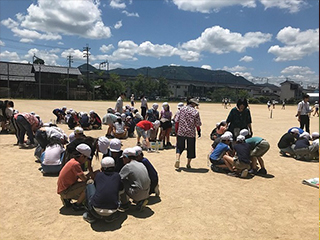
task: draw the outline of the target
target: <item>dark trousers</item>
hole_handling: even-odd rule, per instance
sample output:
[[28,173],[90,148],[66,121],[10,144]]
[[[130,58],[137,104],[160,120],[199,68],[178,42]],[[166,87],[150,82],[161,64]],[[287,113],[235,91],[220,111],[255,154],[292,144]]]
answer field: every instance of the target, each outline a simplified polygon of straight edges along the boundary
[[185,142],[187,142],[187,158],[190,159],[194,158],[196,157],[195,148],[195,138],[189,137],[187,137],[177,136],[176,153],[181,154],[185,149]]
[[16,120],[16,122],[20,131],[19,136],[19,143],[22,144],[24,143],[24,138],[26,132],[30,142],[30,144],[34,144],[34,137],[30,123],[21,115],[19,115]]
[[310,128],[309,130],[310,124],[310,119],[308,115],[300,115],[300,128],[303,129],[304,129],[305,126],[305,131],[309,133],[310,133]]

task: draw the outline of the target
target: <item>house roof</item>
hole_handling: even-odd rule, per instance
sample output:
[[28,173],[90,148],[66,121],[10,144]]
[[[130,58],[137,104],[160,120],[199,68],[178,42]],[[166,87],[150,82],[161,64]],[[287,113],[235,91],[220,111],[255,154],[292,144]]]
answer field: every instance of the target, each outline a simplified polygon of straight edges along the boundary
[[262,88],[267,88],[265,87],[272,89],[270,90],[275,90],[280,91],[280,87],[279,87],[273,84],[266,83],[262,84],[256,84],[254,85],[261,89]]
[[279,84],[282,85],[286,83],[289,83],[295,85],[301,85],[293,81],[287,80]]
[[35,82],[35,75],[32,71],[32,64],[17,63],[9,62],[4,62],[0,61],[0,80],[3,80],[8,81],[8,75],[9,77],[9,81],[22,81]]
[[68,74],[68,70],[70,75],[81,75],[81,73],[79,69],[77,68],[71,68],[59,66],[51,66],[47,65],[33,64],[32,72],[42,72],[51,73],[64,74]]

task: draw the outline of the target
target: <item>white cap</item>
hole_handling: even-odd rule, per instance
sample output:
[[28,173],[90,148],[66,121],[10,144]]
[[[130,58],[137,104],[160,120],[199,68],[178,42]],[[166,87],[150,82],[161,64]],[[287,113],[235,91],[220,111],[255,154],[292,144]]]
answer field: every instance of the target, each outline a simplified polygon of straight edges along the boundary
[[127,158],[131,156],[137,156],[137,153],[135,149],[133,148],[128,148],[124,149],[124,150],[122,154],[122,157],[127,157]]
[[157,121],[153,122],[153,125],[154,129],[158,129],[160,125],[160,121],[159,120],[155,120]]
[[245,136],[241,135],[237,136],[236,142],[237,140],[237,142],[241,142],[245,141]]
[[69,136],[69,142],[71,142],[75,139],[75,135],[73,131]]
[[110,141],[105,137],[103,136],[98,138],[98,143],[99,151],[103,154],[107,154],[109,146],[110,146]]
[[299,134],[299,130],[296,128],[292,128],[290,132],[293,133]]
[[113,167],[115,166],[115,162],[113,158],[108,156],[109,157],[104,157],[101,161],[101,167],[104,168],[108,168]]
[[158,109],[158,104],[157,103],[153,103],[152,108],[156,110]]
[[310,138],[310,134],[307,132],[303,132],[302,135],[301,133],[299,137],[301,138],[305,138],[309,140]]
[[243,129],[240,131],[240,135],[245,136],[247,136],[249,133],[248,129]]
[[90,110],[89,113],[90,114],[96,113],[93,111],[95,110]]
[[83,144],[79,144],[76,148],[76,150],[87,157],[90,157],[91,153],[91,149],[87,144],[81,143]]
[[316,139],[319,138],[319,133],[317,132],[313,132],[311,136],[312,136],[312,139]]
[[75,134],[79,134],[83,133],[83,128],[79,127],[75,127],[74,132]]
[[111,138],[110,145],[110,151],[113,152],[118,152],[122,149],[121,148],[122,145],[120,140],[116,138],[112,139]]
[[185,105],[183,104],[185,103],[181,102],[179,104],[178,102],[177,108],[179,109]]
[[136,155],[140,155],[142,152],[143,151],[141,147],[139,146],[135,146],[132,148],[136,151]]
[[63,106],[62,109],[67,109],[67,107],[65,106]]
[[140,113],[138,111],[135,115],[136,117],[142,119],[142,117]]
[[169,105],[168,102],[165,102],[161,105],[164,106],[168,106]]
[[221,136],[221,140],[232,140],[232,137],[228,134],[225,133]]

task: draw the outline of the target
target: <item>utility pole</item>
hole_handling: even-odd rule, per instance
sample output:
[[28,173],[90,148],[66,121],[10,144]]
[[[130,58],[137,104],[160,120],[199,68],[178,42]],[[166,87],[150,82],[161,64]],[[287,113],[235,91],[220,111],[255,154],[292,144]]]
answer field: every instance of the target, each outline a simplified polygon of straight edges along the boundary
[[87,81],[89,84],[89,65],[88,67],[89,63],[89,55],[90,55],[89,51],[91,48],[90,49],[88,44],[85,45],[87,46],[83,48],[83,57],[86,57],[87,59]]
[[69,63],[67,71],[67,98],[69,101],[69,69],[71,68],[71,64],[73,61],[73,55],[72,57],[70,53],[68,57],[67,55],[67,58]]

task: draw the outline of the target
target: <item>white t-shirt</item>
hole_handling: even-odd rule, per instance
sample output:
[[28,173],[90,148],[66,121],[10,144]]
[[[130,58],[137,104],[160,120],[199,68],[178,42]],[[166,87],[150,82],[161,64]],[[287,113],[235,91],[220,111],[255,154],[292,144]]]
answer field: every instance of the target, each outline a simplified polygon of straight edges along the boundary
[[124,127],[125,125],[123,121],[121,124],[119,122],[115,122],[117,123],[114,123],[114,128],[115,126],[116,132],[117,134],[121,134],[124,133]]
[[61,163],[61,155],[64,151],[63,147],[61,145],[55,144],[57,145],[48,146],[46,147],[44,156],[44,160],[42,163],[42,164],[47,165],[60,165]]

